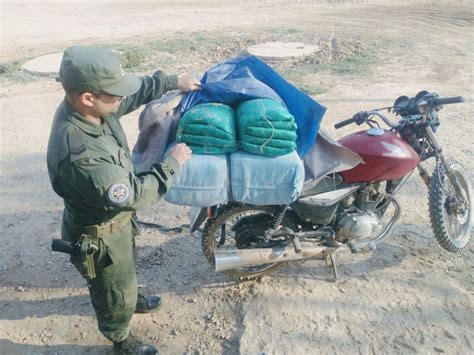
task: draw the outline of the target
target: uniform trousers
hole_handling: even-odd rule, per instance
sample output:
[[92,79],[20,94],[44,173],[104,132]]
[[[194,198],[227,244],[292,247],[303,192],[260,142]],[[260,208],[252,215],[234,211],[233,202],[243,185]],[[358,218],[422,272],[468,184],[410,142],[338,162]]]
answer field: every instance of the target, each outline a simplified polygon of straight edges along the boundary
[[[99,249],[94,260],[96,276],[93,280],[88,281],[91,301],[96,314],[99,330],[105,337],[114,342],[122,341],[129,335],[129,323],[136,309],[137,297],[136,258],[135,236],[138,235],[138,229],[134,221],[130,221],[119,230],[107,235],[98,238]],[[80,271],[77,258],[71,256],[71,262]]]

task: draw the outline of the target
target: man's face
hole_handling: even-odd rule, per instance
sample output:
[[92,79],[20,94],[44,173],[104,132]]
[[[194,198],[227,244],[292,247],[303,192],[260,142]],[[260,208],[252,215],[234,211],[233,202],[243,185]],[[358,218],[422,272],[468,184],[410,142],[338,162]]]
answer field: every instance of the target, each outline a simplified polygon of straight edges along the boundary
[[119,96],[115,96],[102,92],[98,93],[95,93],[93,101],[95,110],[99,116],[106,116],[111,114],[117,112],[118,109],[122,101],[123,97]]

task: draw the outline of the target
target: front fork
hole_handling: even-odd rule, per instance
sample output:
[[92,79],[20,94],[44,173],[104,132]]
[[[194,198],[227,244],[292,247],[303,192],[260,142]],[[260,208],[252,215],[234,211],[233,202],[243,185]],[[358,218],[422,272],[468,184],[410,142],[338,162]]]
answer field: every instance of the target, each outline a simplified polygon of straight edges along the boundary
[[[460,183],[458,178],[451,167],[448,161],[442,152],[442,149],[436,139],[432,128],[429,126],[424,129],[436,153],[437,164],[441,163],[445,168],[446,174],[454,188],[457,195],[462,197],[464,203],[467,199],[466,194]],[[421,176],[428,187],[430,182],[428,172],[418,163],[418,167]]]
[[431,180],[428,171],[419,163],[417,166],[420,176],[427,187],[429,188],[429,187]]

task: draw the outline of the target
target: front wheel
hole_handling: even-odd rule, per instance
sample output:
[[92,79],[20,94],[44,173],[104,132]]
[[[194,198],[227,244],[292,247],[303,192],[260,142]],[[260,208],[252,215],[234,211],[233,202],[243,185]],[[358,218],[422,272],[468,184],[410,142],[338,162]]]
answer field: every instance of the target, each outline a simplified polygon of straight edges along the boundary
[[460,163],[455,160],[448,161],[450,167],[457,178],[461,187],[464,191],[465,199],[457,194],[454,187],[448,177],[445,168],[439,163],[436,167],[430,182],[429,195],[429,210],[431,223],[434,234],[440,245],[445,249],[451,252],[458,253],[467,245],[470,240],[473,220],[472,189],[470,185],[469,180]]

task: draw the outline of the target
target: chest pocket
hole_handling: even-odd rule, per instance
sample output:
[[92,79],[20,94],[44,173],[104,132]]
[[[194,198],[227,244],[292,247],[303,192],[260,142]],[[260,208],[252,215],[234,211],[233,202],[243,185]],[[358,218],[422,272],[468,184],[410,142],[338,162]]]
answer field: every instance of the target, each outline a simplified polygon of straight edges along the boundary
[[116,153],[113,157],[115,164],[120,166],[125,169],[129,171],[133,170],[133,163],[132,163],[130,155],[123,148],[119,147],[118,148],[116,152]]

